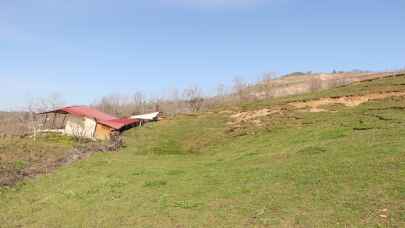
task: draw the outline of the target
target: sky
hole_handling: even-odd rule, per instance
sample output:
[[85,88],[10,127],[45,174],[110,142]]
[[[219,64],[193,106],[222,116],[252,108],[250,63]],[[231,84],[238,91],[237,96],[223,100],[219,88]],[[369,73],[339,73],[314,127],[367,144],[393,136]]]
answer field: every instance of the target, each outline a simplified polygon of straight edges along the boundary
[[0,0],[0,110],[10,110],[23,106],[32,99],[57,93],[69,104],[88,104],[105,95],[114,94],[130,94],[140,90],[148,96],[163,96],[175,88],[181,89],[197,84],[210,95],[220,83],[229,85],[236,76],[250,82],[267,72],[282,74],[297,71],[329,72],[333,70],[345,70],[360,69],[378,71],[405,67],[405,1],[400,0],[191,0],[31,0]]

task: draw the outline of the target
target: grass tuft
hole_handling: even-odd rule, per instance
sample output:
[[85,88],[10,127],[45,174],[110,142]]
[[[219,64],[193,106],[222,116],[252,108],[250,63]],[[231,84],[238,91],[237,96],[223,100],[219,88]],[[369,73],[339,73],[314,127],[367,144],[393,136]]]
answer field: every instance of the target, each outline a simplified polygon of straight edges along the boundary
[[144,187],[153,187],[151,188],[157,187],[161,187],[167,185],[167,181],[157,180],[153,180],[155,181],[146,181],[144,185]]

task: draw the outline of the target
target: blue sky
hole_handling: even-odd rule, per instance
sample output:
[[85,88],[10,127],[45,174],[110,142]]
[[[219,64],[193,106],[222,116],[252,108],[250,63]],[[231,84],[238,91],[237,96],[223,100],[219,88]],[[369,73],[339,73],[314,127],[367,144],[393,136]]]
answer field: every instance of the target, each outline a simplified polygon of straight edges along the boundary
[[236,75],[250,81],[259,78],[264,72],[276,72],[280,74],[295,71],[323,71],[360,69],[381,70],[405,67],[405,0],[305,0],[154,0],[142,1],[120,0],[0,0],[0,105],[0,109],[10,109],[21,106],[33,97],[41,97],[58,91],[69,104],[87,104],[104,95],[115,93],[128,94],[139,90],[151,96],[161,95],[175,87],[180,89],[197,83],[209,93],[220,83],[229,84]]

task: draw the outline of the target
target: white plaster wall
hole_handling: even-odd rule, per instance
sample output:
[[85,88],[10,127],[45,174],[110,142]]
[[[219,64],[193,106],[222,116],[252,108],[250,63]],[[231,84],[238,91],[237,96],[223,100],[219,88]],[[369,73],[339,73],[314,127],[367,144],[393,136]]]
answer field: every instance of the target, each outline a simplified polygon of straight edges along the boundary
[[96,128],[96,121],[93,119],[88,118],[84,117],[80,117],[70,116],[67,121],[66,124],[65,130],[65,134],[78,137],[91,138],[93,139]]

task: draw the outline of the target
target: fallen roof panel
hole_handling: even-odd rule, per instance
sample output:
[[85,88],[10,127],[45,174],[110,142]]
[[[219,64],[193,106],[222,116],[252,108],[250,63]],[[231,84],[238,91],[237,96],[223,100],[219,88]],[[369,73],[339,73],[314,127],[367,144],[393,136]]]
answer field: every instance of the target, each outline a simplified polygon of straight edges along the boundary
[[154,120],[159,117],[160,112],[159,114],[159,112],[155,112],[153,113],[138,115],[131,116],[131,119],[149,120]]
[[121,119],[102,112],[96,109],[90,107],[84,106],[68,106],[70,107],[66,107],[46,112],[41,113],[39,114],[56,113],[60,113],[69,114],[77,116],[86,117],[94,119],[99,123],[105,125],[114,129],[119,130],[127,126],[135,124],[139,122],[139,121],[135,119],[121,118]]
[[99,123],[100,123],[115,129],[118,130],[119,130],[127,126],[133,125],[139,123],[139,120],[134,119],[122,118],[120,119],[115,119],[103,121],[99,121]]

